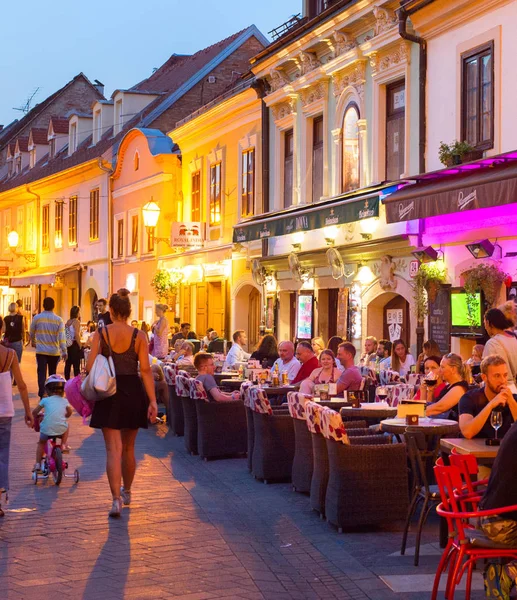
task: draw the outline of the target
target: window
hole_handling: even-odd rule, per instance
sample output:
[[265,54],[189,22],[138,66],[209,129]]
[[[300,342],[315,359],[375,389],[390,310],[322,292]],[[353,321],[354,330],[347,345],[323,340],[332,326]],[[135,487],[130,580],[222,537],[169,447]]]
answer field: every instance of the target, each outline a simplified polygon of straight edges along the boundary
[[90,241],[94,241],[99,239],[99,189],[95,189],[90,192],[90,216],[89,233],[89,237]]
[[55,228],[54,235],[55,233],[54,245],[56,249],[62,248],[63,242],[62,238],[63,236],[63,201],[55,201]]
[[221,221],[221,163],[216,163],[210,167],[210,226],[215,226],[220,225]]
[[137,152],[135,152],[134,159],[134,169],[136,172],[139,168],[139,153]]
[[93,118],[93,145],[99,142],[102,136],[101,129],[101,110],[95,110]]
[[69,154],[71,154],[76,151],[77,145],[77,123],[72,123],[70,124],[69,147]]
[[386,138],[386,180],[398,180],[405,171],[405,84],[403,81],[392,84],[387,87]]
[[5,252],[9,252],[8,236],[12,229],[11,222],[11,211],[12,210],[8,209],[4,211],[3,225],[4,223],[4,240]]
[[15,159],[15,170],[16,174],[17,174],[21,173],[22,167],[22,159],[21,155],[17,155]]
[[192,174],[191,181],[191,197],[192,213],[191,220],[194,222],[199,222],[202,220],[201,209],[201,175],[200,171],[197,171]]
[[31,169],[35,166],[36,162],[36,148],[34,147],[30,149],[29,154],[29,165]]
[[328,8],[337,2],[337,0],[308,0],[307,9],[308,14],[307,15],[309,19],[316,17]]
[[290,207],[293,202],[293,175],[294,177],[293,168],[294,144],[294,134],[292,129],[284,132],[284,171],[283,175],[284,179],[283,185],[284,197],[284,208]]
[[312,202],[319,201],[323,194],[323,116],[319,116],[313,119],[312,165]]
[[252,148],[242,153],[242,178],[241,201],[241,216],[243,217],[254,216],[255,185],[255,149]]
[[42,207],[42,251],[49,251],[49,221],[50,207],[48,203]]
[[54,158],[56,149],[56,140],[55,138],[51,138],[49,141],[49,159],[50,159]]
[[155,240],[156,228],[154,227],[147,227],[146,230],[146,253],[150,253],[154,252],[155,248]]
[[131,232],[131,255],[138,255],[138,246],[139,224],[139,215],[132,215],[131,222],[132,227]]
[[124,253],[124,219],[119,219],[117,222],[117,257],[119,258],[123,257]]
[[7,159],[8,171],[8,176],[11,176],[13,173],[13,160],[14,159],[11,158]]
[[69,215],[68,238],[68,245],[77,245],[77,196],[73,196],[69,198]]
[[357,189],[360,185],[360,163],[358,122],[359,118],[359,110],[355,104],[350,104],[345,112],[343,123],[342,135],[343,139],[343,167],[342,192],[348,192]]
[[480,150],[492,148],[494,144],[494,84],[494,46],[492,42],[486,45],[475,49],[462,55],[462,128],[461,139],[466,141],[473,146]]

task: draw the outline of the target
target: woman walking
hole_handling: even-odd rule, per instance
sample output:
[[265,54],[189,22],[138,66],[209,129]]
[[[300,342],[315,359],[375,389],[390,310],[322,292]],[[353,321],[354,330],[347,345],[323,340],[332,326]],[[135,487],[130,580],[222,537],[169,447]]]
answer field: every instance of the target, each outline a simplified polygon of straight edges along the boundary
[[154,347],[153,345],[152,355],[159,359],[163,359],[168,353],[168,330],[169,328],[167,320],[164,315],[168,308],[165,304],[156,304],[155,308],[155,312],[158,319],[152,324],[153,341]]
[[81,347],[81,335],[80,312],[80,306],[73,306],[70,310],[70,318],[65,325],[65,334],[67,345],[67,359],[65,363],[64,375],[67,382],[70,378],[72,365],[74,370],[74,376],[80,375]]
[[[92,350],[88,359],[87,372],[91,369],[98,353],[109,356],[111,346],[116,375],[117,392],[114,396],[95,403],[90,426],[102,429],[107,453],[107,473],[113,501],[109,516],[115,518],[120,517],[122,503],[129,506],[131,499],[131,488],[136,468],[134,445],[139,428],[147,428],[148,418],[152,423],[156,422],[157,408],[153,378],[149,362],[148,345],[143,332],[131,327],[127,323],[131,313],[130,292],[125,289],[121,289],[110,297],[109,307],[113,323],[95,333],[92,342]],[[141,380],[138,373],[140,368]]]
[[0,345],[0,517],[4,517],[4,513],[1,508],[2,494],[7,494],[9,487],[9,460],[11,429],[12,419],[15,413],[13,403],[11,378],[13,374],[17,382],[18,388],[25,412],[24,420],[28,427],[32,428],[34,422],[30,407],[27,387],[23,379],[15,351]]
[[8,341],[8,346],[16,352],[18,363],[21,363],[23,348],[24,326],[24,316],[18,313],[18,307],[16,303],[12,302],[9,306],[9,315],[5,317],[3,326],[4,336],[4,340]]

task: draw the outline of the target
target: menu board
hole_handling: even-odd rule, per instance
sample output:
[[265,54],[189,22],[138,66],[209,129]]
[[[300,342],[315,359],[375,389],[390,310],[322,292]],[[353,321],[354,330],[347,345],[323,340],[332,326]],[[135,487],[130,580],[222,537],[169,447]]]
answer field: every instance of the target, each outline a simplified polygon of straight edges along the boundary
[[434,340],[438,345],[442,354],[450,353],[451,333],[450,289],[450,286],[441,286],[434,302],[429,302],[428,329],[428,339]]
[[297,322],[296,335],[297,339],[305,339],[310,340],[312,337],[313,311],[313,294],[302,294],[298,296],[297,309]]

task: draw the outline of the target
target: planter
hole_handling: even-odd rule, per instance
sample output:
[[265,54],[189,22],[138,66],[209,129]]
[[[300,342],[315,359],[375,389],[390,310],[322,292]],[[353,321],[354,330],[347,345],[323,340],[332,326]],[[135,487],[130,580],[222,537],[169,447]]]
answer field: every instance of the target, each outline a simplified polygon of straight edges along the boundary
[[428,294],[428,298],[431,303],[434,303],[437,297],[441,284],[441,282],[436,280],[429,280],[426,286],[426,290]]

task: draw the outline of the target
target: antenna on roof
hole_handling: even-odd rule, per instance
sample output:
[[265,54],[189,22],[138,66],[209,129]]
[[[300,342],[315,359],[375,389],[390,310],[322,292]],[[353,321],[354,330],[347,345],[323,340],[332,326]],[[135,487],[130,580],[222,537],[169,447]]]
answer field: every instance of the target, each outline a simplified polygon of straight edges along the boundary
[[25,114],[26,114],[30,111],[32,107],[31,105],[34,98],[38,92],[40,88],[41,87],[36,87],[32,93],[23,105],[19,107],[14,107],[13,110],[21,111]]

